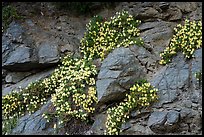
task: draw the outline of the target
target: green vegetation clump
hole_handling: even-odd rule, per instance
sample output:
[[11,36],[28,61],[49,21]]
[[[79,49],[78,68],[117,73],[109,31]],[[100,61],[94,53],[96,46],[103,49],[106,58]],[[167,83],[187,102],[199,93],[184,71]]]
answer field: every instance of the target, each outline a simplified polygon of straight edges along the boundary
[[129,15],[127,11],[122,11],[124,12],[117,12],[115,17],[111,17],[110,21],[104,21],[103,17],[98,16],[94,16],[94,17],[89,23],[87,26],[87,31],[81,41],[81,46],[80,48],[85,57],[95,58],[99,58],[103,60],[109,52],[118,47],[122,46],[127,47],[134,44],[141,45],[144,43],[140,37],[139,39],[139,29],[137,28],[141,21],[137,20],[131,15]]
[[[43,82],[44,80],[43,81],[39,81],[32,83],[31,83],[24,89],[20,89],[22,90],[18,92],[14,91],[10,94],[6,95],[2,97],[2,109],[3,115],[5,119],[9,119],[15,117],[23,116],[26,112],[31,113],[32,113],[38,109],[40,105],[44,104],[50,96],[52,93],[48,92],[46,92],[48,88]],[[43,91],[45,92],[42,92]]]
[[141,109],[141,108],[149,106],[152,103],[158,100],[157,92],[158,90],[152,86],[145,80],[141,80],[143,81],[139,81],[134,85],[130,88],[130,93],[126,94],[126,97],[123,102],[120,102],[119,105],[116,106],[108,109],[107,111],[108,117],[107,115],[106,128],[105,134],[110,135],[118,135],[121,131],[121,126],[129,117],[131,111],[135,109]]
[[[57,68],[55,75],[53,76],[58,78],[57,81],[59,85],[55,87],[55,94],[52,95],[52,99],[51,100],[56,109],[55,117],[59,117],[63,124],[63,122],[67,121],[69,116],[82,120],[87,120],[89,114],[93,113],[95,109],[93,106],[97,101],[95,83],[95,78],[97,73],[95,64],[94,66],[91,61],[86,59],[73,58],[68,56],[66,56],[63,60],[62,65],[58,70]],[[49,114],[44,116],[46,117],[50,116]],[[49,82],[46,84],[51,85]]]
[[175,33],[173,36],[173,37],[170,42],[170,45],[165,49],[163,53],[160,53],[160,57],[162,58],[159,63],[164,65],[170,62],[171,62],[171,58],[178,52],[180,51],[184,54],[186,58],[190,58],[194,56],[193,55],[194,51],[202,46],[202,22],[200,21],[198,22],[194,21],[190,21],[186,19],[184,25],[178,24],[176,28],[174,29]]
[[17,92],[16,91],[12,91],[12,93],[4,96],[2,98],[2,113],[3,117],[2,124],[4,125],[3,128],[3,134],[8,134],[15,125],[13,121],[14,120],[16,120],[17,122],[18,117],[24,116],[24,115],[28,113],[30,114],[38,110],[39,107],[47,102],[48,98],[50,97],[53,92],[46,92],[46,89],[49,89],[43,83],[43,81],[36,81],[38,82],[30,83],[25,89],[21,89],[21,91]]
[[15,128],[15,127],[17,124],[18,117],[15,117],[2,121],[2,135],[6,135],[11,133],[12,129]]

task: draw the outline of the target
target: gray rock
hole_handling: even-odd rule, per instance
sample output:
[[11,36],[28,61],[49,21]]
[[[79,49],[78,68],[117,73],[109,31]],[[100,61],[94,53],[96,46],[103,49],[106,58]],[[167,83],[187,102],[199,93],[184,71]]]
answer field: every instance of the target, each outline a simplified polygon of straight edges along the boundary
[[38,133],[42,131],[43,133],[45,129],[46,131],[46,126],[48,123],[42,116],[43,113],[48,110],[49,106],[51,105],[51,101],[49,100],[46,104],[42,106],[39,110],[34,113],[30,115],[28,114],[22,117],[18,120],[17,125],[12,131],[12,134],[21,134],[28,135]]
[[201,2],[197,2],[197,9],[191,12],[190,11],[189,18],[191,20],[196,20],[197,21],[202,20],[202,3]]
[[[167,103],[176,101],[178,99],[178,95],[180,95],[180,94],[184,96],[186,94],[181,93],[181,90],[178,89],[183,89],[183,88],[187,90],[190,86],[189,79],[193,77],[192,74],[189,69],[190,66],[189,65],[185,60],[184,56],[180,53],[178,53],[178,55],[173,58],[172,63],[168,64],[164,67],[162,68],[152,76],[152,79],[150,79],[150,83],[154,86],[159,89],[158,93],[159,97],[159,101],[156,105],[160,106],[164,103]],[[201,70],[200,63],[199,65],[197,61],[193,66],[192,64],[192,70],[196,71],[195,70],[199,71]],[[190,104],[186,106],[189,106],[190,108]],[[197,51],[196,54],[198,54]],[[196,57],[195,60],[197,59]]]
[[167,117],[167,113],[169,112],[165,111],[156,111],[152,113],[151,114],[148,120],[148,126],[153,132],[157,133],[161,133],[165,132],[166,128],[164,126],[165,121],[166,123]]
[[[9,70],[14,71],[29,71],[38,68],[44,68],[53,64],[57,62],[59,57],[57,47],[47,46],[45,46],[41,45],[39,49],[38,51],[36,44],[37,46],[38,44],[36,43],[43,43],[40,40],[35,37],[32,36],[30,31],[38,31],[39,37],[41,33],[45,36],[48,36],[48,34],[44,33],[34,26],[35,28],[34,30],[32,25],[28,28],[31,30],[26,29],[26,27],[20,24],[13,22],[13,24],[12,22],[7,30],[7,33],[4,34],[2,38],[2,67]],[[38,55],[37,50],[38,52],[39,50],[39,58]],[[52,41],[56,41],[54,40],[49,40]],[[47,45],[51,45],[50,43]]]
[[10,74],[9,72],[5,78],[5,81],[8,83],[16,83],[20,81],[24,78],[30,75],[32,73],[28,72],[11,72]]
[[131,128],[131,123],[130,122],[126,122],[122,124],[121,129],[123,131],[128,129]]
[[114,101],[119,100],[125,97],[125,92],[130,86],[134,84],[134,81],[144,76],[143,71],[138,61],[135,57],[133,53],[127,48],[122,47],[116,49],[111,53],[108,56],[102,63],[99,74],[98,75],[98,80],[96,81],[97,93],[98,99],[100,103],[110,102]]
[[167,119],[167,113],[169,112],[163,111],[159,112],[161,111],[156,111],[152,113],[151,114],[148,120],[148,125],[151,129],[157,125],[162,127],[162,126],[165,122]]
[[[63,16],[66,22],[59,22],[55,20],[48,18],[45,19],[47,24],[42,23],[42,26],[39,25],[31,19],[27,19],[22,23],[17,23],[15,22],[11,23],[9,27],[2,37],[2,67],[11,71],[29,71],[33,69],[43,69],[55,65],[59,62],[59,56],[67,54],[68,51],[72,54],[78,54],[79,52],[80,39],[83,37],[85,30],[85,23],[80,20],[76,18],[68,18]],[[55,26],[61,26],[61,31],[51,29],[56,27]],[[39,19],[38,22],[42,22]]]
[[201,98],[199,97],[201,97],[200,93],[195,91],[195,92],[192,93],[191,97],[191,101],[194,103],[198,103]]
[[183,12],[186,13],[194,11],[197,7],[197,3],[195,2],[175,2],[177,3],[173,3]]
[[53,42],[44,42],[40,44],[38,49],[39,51],[38,50],[39,63],[43,64],[50,63],[57,63],[59,60],[59,54],[58,50],[57,45],[53,44]]
[[89,130],[92,134],[97,135],[103,135],[106,129],[105,123],[107,118],[107,113],[103,114],[102,112],[100,115],[99,113],[96,117],[96,119],[93,124],[90,130]]
[[9,34],[12,38],[13,39],[19,39],[25,31],[25,29],[19,24],[13,21],[9,26],[6,32],[8,36]]
[[192,103],[191,100],[188,100],[186,99],[182,101],[182,106],[186,107],[187,108],[191,108],[192,107]]
[[183,119],[187,117],[191,112],[191,109],[187,108],[183,108],[180,112],[180,118]]
[[30,84],[32,82],[37,81],[44,78],[48,77],[54,70],[54,68],[46,70],[45,70],[36,74],[26,77],[26,78],[19,82],[10,86],[6,87],[2,89],[2,96],[6,95],[10,93],[14,90],[18,91],[20,90],[19,87],[24,88],[28,86],[28,84]]
[[130,129],[125,130],[121,133],[119,134],[122,135],[148,135],[155,134],[146,126],[144,126],[139,123],[136,123],[129,128]]
[[146,117],[146,115],[149,115],[150,111],[146,109],[142,109],[140,110],[133,110],[130,114],[130,116],[136,119],[142,117]]
[[173,32],[172,27],[173,23],[162,21],[158,21],[154,22],[146,22],[140,25],[139,28],[140,29],[141,27],[142,31],[140,35],[143,40],[144,40],[145,44],[147,44],[151,45],[152,50],[156,55],[160,55],[158,54],[163,51],[165,47],[167,47],[173,35]]
[[167,117],[167,123],[171,125],[177,123],[179,119],[179,112],[172,110],[168,112]]
[[20,64],[27,63],[31,61],[31,48],[27,47],[20,47],[14,50],[14,51],[9,54],[9,56],[6,61],[3,65],[3,66],[7,67],[5,66],[10,66],[16,63],[16,64]]
[[135,16],[138,17],[136,18],[143,20],[141,19],[154,18],[158,17],[158,14],[159,12],[155,9],[151,7],[144,7],[146,8],[141,8],[141,10],[139,14]]

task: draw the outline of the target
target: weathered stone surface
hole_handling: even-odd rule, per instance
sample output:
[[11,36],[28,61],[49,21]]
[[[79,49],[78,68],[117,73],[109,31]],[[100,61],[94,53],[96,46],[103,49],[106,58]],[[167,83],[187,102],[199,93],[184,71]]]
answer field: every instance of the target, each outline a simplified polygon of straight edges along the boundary
[[201,49],[197,49],[195,53],[195,59],[192,60],[192,67],[190,71],[189,69],[190,65],[187,63],[186,62],[184,56],[180,53],[175,57],[173,58],[172,63],[171,63],[166,66],[162,68],[154,75],[150,81],[150,83],[154,86],[159,89],[159,93],[158,91],[159,96],[159,100],[158,105],[160,106],[164,103],[172,102],[179,98],[178,97],[178,96],[180,93],[178,89],[182,89],[184,87],[188,88],[190,86],[189,79],[194,77],[193,74],[197,71],[201,71],[202,67],[201,68],[200,52],[203,50]]
[[128,129],[121,133],[121,135],[154,135],[155,133],[151,131],[151,129],[147,126],[141,125],[140,123],[136,123],[132,125],[131,128]]
[[179,112],[172,110],[168,111],[156,111],[151,114],[148,120],[148,125],[153,132],[158,133],[166,133],[164,132],[168,133],[177,132],[178,130],[178,126],[179,116]]
[[131,123],[130,122],[126,122],[122,124],[121,129],[123,131],[128,129],[131,128]]
[[201,99],[202,101],[201,96],[202,96],[199,91],[195,91],[195,93],[194,91],[190,97],[193,104],[194,103],[198,103]]
[[90,130],[89,131],[90,134],[99,135],[103,135],[105,131],[106,128],[105,123],[107,118],[107,114],[101,113],[102,114],[98,114],[95,119],[96,119],[93,124]]
[[197,5],[197,9],[191,12],[190,11],[189,18],[192,20],[198,20],[196,21],[201,20],[202,20],[202,2],[197,2],[196,5]]
[[48,63],[57,63],[59,60],[59,54],[58,50],[57,45],[55,45],[49,42],[44,42],[40,44],[38,49],[39,51],[38,50],[39,63],[43,64]]
[[21,81],[15,84],[2,89],[2,96],[6,95],[10,93],[14,90],[18,91],[20,90],[19,87],[24,88],[29,84],[32,82],[37,81],[44,78],[49,76],[54,70],[54,68],[51,69],[47,70],[45,70],[43,71],[34,75],[32,75],[28,77],[27,77]]
[[[154,86],[159,89],[158,93],[159,99],[152,107],[151,112],[137,113],[140,111],[134,111],[131,115],[131,120],[122,126],[123,132],[120,134],[129,135],[140,135],[163,134],[168,135],[187,134],[191,135],[202,134],[202,87],[195,78],[194,73],[202,71],[202,48],[195,51],[195,58],[188,60],[179,52],[176,56],[174,56],[172,62],[164,66],[157,64],[160,59],[159,53],[163,51],[168,45],[173,35],[173,27],[187,17],[191,20],[202,20],[202,2],[184,2],[180,3],[174,2],[122,2],[112,11],[110,10],[102,11],[100,15],[108,18],[116,13],[115,11],[127,10],[138,19],[142,19],[142,24],[138,27],[141,31],[141,35],[145,43],[141,48],[136,45],[126,48],[124,54],[120,51],[116,49],[118,53],[123,56],[110,57],[107,63],[102,62],[103,68],[100,62],[96,60],[97,67],[100,71],[97,82],[97,89],[98,97],[101,97],[101,102],[106,103],[100,112],[107,110],[109,100],[111,103],[124,97],[124,94],[137,77],[135,76],[138,72],[137,67],[141,68],[145,74],[142,78],[146,78]],[[49,18],[39,13],[40,17],[25,20],[25,23],[21,24],[13,22],[10,26],[6,33],[3,33],[2,40],[2,64],[3,68],[16,71],[18,70],[27,71],[32,68],[34,69],[38,68],[45,67],[49,64],[57,63],[58,57],[62,55],[71,54],[77,54],[79,50],[79,40],[83,37],[85,30],[85,23],[89,22],[90,18],[85,18],[81,19],[60,14],[58,18],[53,18],[49,15],[54,15],[54,10],[48,7]],[[53,128],[45,128],[48,124],[41,116],[41,111],[37,111],[31,116],[27,115],[20,120],[14,134],[53,134]],[[106,118],[105,114],[99,114],[96,118],[91,130],[86,134],[103,134]],[[31,76],[12,86],[9,84],[2,85],[3,96],[19,86],[23,88],[27,86],[30,82],[43,77],[37,76]],[[3,78],[7,75],[6,82],[14,81],[8,74],[2,71]],[[33,13],[25,11],[23,9],[23,15]],[[45,8],[41,7],[41,11],[45,14]],[[7,62],[10,65],[3,65]],[[51,50],[48,46],[53,47]]]
[[[59,62],[59,57],[66,54],[68,52],[72,54],[78,54],[79,50],[80,40],[83,36],[85,29],[85,24],[78,21],[74,18],[70,18],[68,19],[64,17],[67,21],[66,22],[53,20],[49,21],[42,19],[41,22],[49,22],[44,27],[39,25],[31,19],[27,19],[24,23],[17,23],[15,22],[11,23],[9,27],[2,37],[2,67],[9,70],[14,71],[28,71],[39,68],[42,69],[54,65]],[[58,32],[57,28],[54,30],[51,28],[57,25],[64,29]]]
[[157,21],[155,22],[147,22],[140,25],[139,28],[142,31],[140,35],[144,41],[146,43],[144,44],[150,45],[151,48],[156,55],[159,56],[159,53],[163,51],[168,45],[173,35],[173,32],[172,27],[173,23],[162,21]]
[[134,84],[134,81],[144,76],[143,70],[142,69],[138,61],[135,57],[133,53],[127,48],[125,48],[121,47],[116,49],[111,53],[108,56],[102,63],[102,65],[100,71],[98,75],[98,80],[96,81],[97,93],[98,99],[100,103],[108,102],[112,102],[116,100],[119,100],[125,97],[124,95],[126,95],[124,93],[130,86]]
[[155,127],[156,129],[157,130],[162,130],[162,126],[165,122],[167,118],[167,113],[169,112],[164,111],[158,112],[160,111],[156,111],[152,113],[151,114],[148,120],[148,125],[154,132]]
[[154,18],[158,17],[158,13],[159,13],[155,8],[149,7],[144,7],[146,8],[141,8],[139,14],[134,15],[139,19],[141,20],[145,19]]
[[46,110],[47,112],[47,110],[51,104],[51,101],[49,101],[44,105],[43,105],[41,109],[30,115],[28,114],[20,118],[18,121],[16,128],[15,127],[12,131],[12,134],[18,134],[29,135],[41,132],[41,131],[46,130],[46,125],[49,124],[46,120],[46,119],[43,118],[42,115]]
[[168,112],[167,117],[167,123],[171,125],[177,123],[179,119],[179,112],[172,110]]
[[178,7],[182,12],[186,13],[194,11],[197,7],[197,3],[195,2],[175,2],[171,4],[174,5]]
[[31,74],[30,72],[10,72],[12,73],[8,73],[5,78],[5,81],[8,83],[16,83],[20,81]]
[[31,62],[31,57],[30,59],[31,55],[31,48],[27,47],[20,47],[16,48],[13,52],[10,53],[8,58],[7,58],[6,62],[4,62],[3,66],[7,66],[6,68],[8,68],[8,66],[12,66],[12,65],[16,64],[20,64],[27,63]]
[[170,18],[169,19],[170,21],[174,21],[182,19],[182,13],[180,9],[175,7],[170,7],[167,12],[170,13]]

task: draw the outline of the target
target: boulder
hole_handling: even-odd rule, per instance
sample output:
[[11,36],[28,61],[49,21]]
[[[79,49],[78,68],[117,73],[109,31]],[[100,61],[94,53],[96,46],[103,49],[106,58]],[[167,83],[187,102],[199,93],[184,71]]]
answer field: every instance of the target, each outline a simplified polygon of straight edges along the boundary
[[171,111],[156,111],[152,113],[151,114],[148,120],[148,125],[151,130],[156,133],[163,133],[167,132],[165,133],[177,132],[178,128],[179,114],[180,113],[174,110],[169,110]]
[[175,111],[176,110],[172,110],[168,112],[167,117],[167,124],[172,125],[178,122],[179,118],[179,112]]
[[169,112],[166,111],[156,111],[152,113],[151,114],[148,120],[148,125],[151,129],[153,131],[157,131],[157,130],[161,131],[165,129],[164,128],[163,126],[166,121],[167,117],[167,113]]
[[127,48],[122,47],[114,50],[107,57],[102,63],[99,74],[98,75],[98,79],[96,82],[97,94],[99,102],[99,104],[102,103],[113,102],[117,100],[123,99],[125,96],[125,91],[129,89],[134,83],[137,79],[144,78],[144,73],[142,68],[138,61],[135,57],[133,53]]

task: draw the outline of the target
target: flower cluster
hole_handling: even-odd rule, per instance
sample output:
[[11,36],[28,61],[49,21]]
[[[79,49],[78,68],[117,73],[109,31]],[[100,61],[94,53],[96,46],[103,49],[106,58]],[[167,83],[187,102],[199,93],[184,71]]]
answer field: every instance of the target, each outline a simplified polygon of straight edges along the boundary
[[87,31],[81,41],[81,46],[80,48],[85,57],[95,58],[99,58],[103,60],[108,53],[114,49],[114,48],[123,46],[126,47],[133,44],[142,45],[143,43],[142,39],[138,37],[140,33],[139,34],[139,29],[136,27],[142,22],[138,20],[137,20],[131,15],[129,15],[127,11],[122,11],[124,12],[118,12],[117,11],[116,16],[112,17],[110,21],[104,21],[104,19],[100,16],[96,16],[91,20],[87,26]]
[[2,97],[2,110],[4,119],[9,119],[15,117],[23,116],[26,112],[31,113],[35,112],[41,105],[46,103],[47,99],[48,98],[49,98],[51,93],[41,92],[45,90],[46,90],[46,86],[41,82],[43,81],[36,81],[38,82],[31,83],[24,89],[20,89],[22,90],[18,92],[14,91],[10,94],[6,95]]
[[158,90],[156,89],[147,82],[145,81],[138,81],[137,83],[130,88],[130,93],[125,95],[127,96],[126,97],[123,102],[120,102],[119,105],[116,106],[108,109],[107,112],[108,116],[107,117],[106,125],[107,131],[106,129],[105,134],[111,135],[115,134],[118,135],[121,131],[121,126],[129,117],[130,112],[134,109],[136,108],[139,109],[149,106],[149,105],[157,100],[157,92]]
[[[55,94],[53,94],[51,100],[56,109],[56,113],[55,116],[59,117],[63,122],[63,119],[66,119],[66,116],[71,116],[82,120],[86,120],[90,113],[93,113],[95,109],[93,106],[97,101],[95,83],[95,77],[97,73],[96,66],[92,64],[90,60],[85,59],[73,58],[69,56],[67,56],[63,59],[62,64],[62,66],[58,69],[55,72],[52,76],[54,80],[52,81],[56,81],[59,83],[53,83],[54,87]],[[51,84],[50,82],[49,85]]]
[[[47,92],[43,92],[46,91],[48,88],[43,83],[44,80],[40,80],[33,83],[30,83],[25,89],[21,89],[19,92],[14,91],[13,90],[11,94],[6,95],[2,97],[2,114],[3,118],[2,122],[4,126],[5,124],[5,130],[4,134],[6,134],[10,132],[11,128],[7,128],[10,127],[14,127],[14,124],[10,125],[8,125],[12,123],[10,121],[13,119],[17,121],[18,117],[25,115],[27,113],[31,114],[32,113],[36,111],[41,106],[46,103],[48,98],[50,97],[53,92],[51,89],[49,93]],[[6,129],[10,129],[8,130],[6,132]]]
[[194,51],[202,46],[202,22],[200,21],[198,22],[194,21],[190,21],[186,19],[184,25],[178,24],[176,28],[174,28],[175,34],[172,39],[171,38],[170,44],[164,51],[163,53],[160,53],[160,57],[162,58],[159,63],[164,65],[170,62],[171,62],[171,58],[179,51],[183,52],[186,58],[190,58],[194,56],[193,55]]

